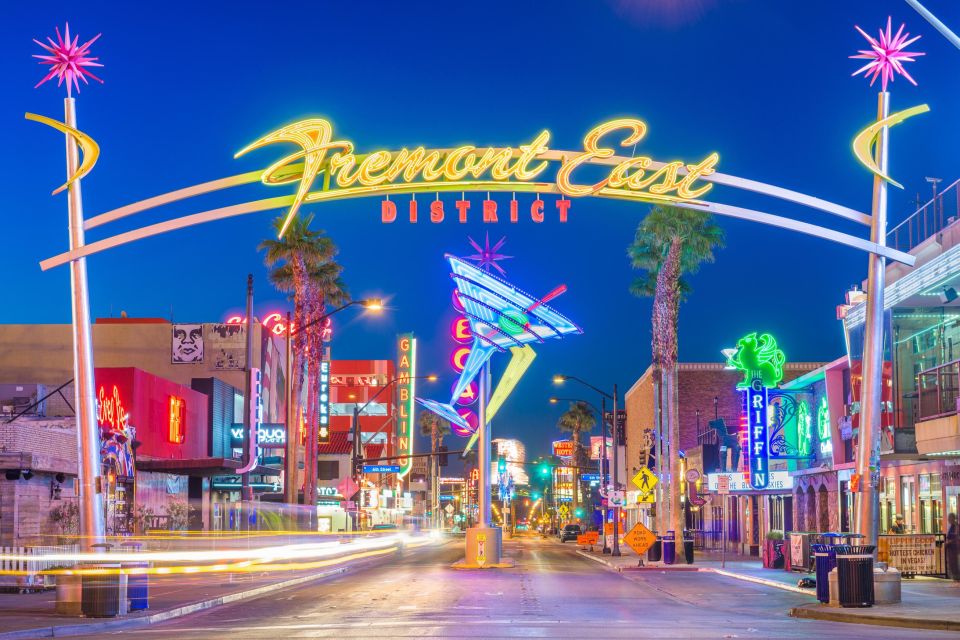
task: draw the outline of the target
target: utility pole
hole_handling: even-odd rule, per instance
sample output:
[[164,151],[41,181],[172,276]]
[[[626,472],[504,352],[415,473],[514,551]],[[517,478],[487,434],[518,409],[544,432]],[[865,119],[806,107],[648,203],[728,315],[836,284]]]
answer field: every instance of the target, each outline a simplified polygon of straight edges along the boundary
[[291,505],[297,504],[297,465],[299,445],[299,435],[293,403],[294,394],[293,390],[295,377],[293,373],[292,325],[291,312],[286,313],[286,356],[285,360],[286,374],[285,402],[286,408],[286,454],[284,468],[284,500],[286,504]]
[[[246,299],[246,335],[245,358],[245,384],[242,451],[242,458],[245,469],[249,464],[254,453],[251,446],[251,430],[256,427],[252,423],[253,414],[252,399],[253,390],[252,385],[253,329],[253,317],[252,313],[253,299],[253,275],[248,273]],[[247,504],[253,500],[249,470],[241,474],[241,498],[242,508],[241,529],[245,531],[248,527],[248,515],[247,510],[251,507]]]
[[[613,384],[613,413],[612,417],[613,427],[613,480],[612,482],[615,492],[619,490],[619,433],[617,416],[618,388],[616,383]],[[615,504],[614,509],[613,538],[613,547],[611,555],[615,557],[621,556],[619,541],[619,523],[620,509],[619,505]]]
[[[605,417],[606,411],[606,397],[601,394],[601,414],[600,418],[602,455],[600,463],[600,486],[605,488],[609,486],[607,480],[607,458],[606,421]],[[607,538],[605,532],[605,526],[607,521],[609,509],[605,506],[602,510],[603,525],[601,527],[601,536],[603,540],[602,554],[610,554],[611,550],[607,542]],[[603,498],[607,500],[607,505],[609,505],[609,498]]]

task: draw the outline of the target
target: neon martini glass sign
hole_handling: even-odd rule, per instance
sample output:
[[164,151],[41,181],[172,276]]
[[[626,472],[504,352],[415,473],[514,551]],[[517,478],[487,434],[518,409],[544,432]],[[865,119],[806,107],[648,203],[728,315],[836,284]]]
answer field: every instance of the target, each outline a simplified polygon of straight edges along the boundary
[[448,403],[442,403],[428,399],[416,398],[420,404],[465,431],[473,430],[454,408],[457,401],[495,353],[504,353],[527,349],[531,343],[543,343],[550,339],[583,332],[578,326],[545,303],[567,291],[564,285],[558,286],[541,300],[457,257],[447,254],[458,298],[463,307],[463,315],[468,319],[473,339],[470,351]]

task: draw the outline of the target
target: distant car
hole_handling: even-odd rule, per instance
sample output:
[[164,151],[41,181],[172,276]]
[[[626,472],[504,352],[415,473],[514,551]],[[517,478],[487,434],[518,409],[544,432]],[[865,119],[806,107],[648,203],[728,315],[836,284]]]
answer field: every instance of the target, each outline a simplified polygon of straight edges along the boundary
[[575,541],[580,534],[581,536],[583,532],[579,524],[567,524],[561,531],[559,535],[560,541],[564,543],[569,540]]

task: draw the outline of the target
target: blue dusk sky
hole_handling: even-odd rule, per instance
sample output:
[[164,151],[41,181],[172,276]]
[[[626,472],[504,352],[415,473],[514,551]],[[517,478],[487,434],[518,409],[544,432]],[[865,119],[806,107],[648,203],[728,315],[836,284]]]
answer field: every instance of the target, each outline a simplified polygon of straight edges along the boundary
[[[552,148],[579,150],[585,132],[611,117],[636,116],[650,127],[638,151],[662,160],[695,161],[717,150],[722,172],[796,190],[869,212],[872,176],[851,156],[850,140],[875,117],[877,88],[851,74],[861,62],[847,58],[865,45],[854,24],[875,33],[889,16],[923,38],[912,46],[928,54],[909,66],[918,88],[899,77],[891,87],[893,110],[927,102],[932,111],[892,130],[890,172],[906,189],[891,189],[890,217],[894,225],[931,193],[925,176],[958,179],[955,151],[960,133],[960,53],[901,0],[771,2],[767,0],[621,0],[475,3],[379,2],[268,3],[264,2],[8,2],[0,26],[0,50],[4,71],[0,116],[5,152],[0,157],[0,201],[5,233],[0,259],[6,291],[0,313],[2,323],[64,323],[70,320],[68,270],[41,271],[37,262],[67,249],[66,198],[49,194],[64,176],[62,136],[22,118],[26,110],[60,118],[62,91],[52,83],[33,89],[45,72],[30,56],[40,50],[30,39],[46,37],[66,21],[82,40],[104,33],[94,47],[105,83],[83,86],[77,101],[80,128],[99,141],[103,155],[83,186],[87,217],[178,188],[264,167],[286,150],[275,146],[234,160],[234,153],[260,135],[304,117],[331,119],[336,137],[352,140],[360,151],[407,146],[519,145],[549,128]],[[381,224],[379,199],[359,199],[306,207],[337,244],[353,296],[382,295],[390,300],[390,313],[374,319],[347,312],[336,317],[334,358],[393,358],[397,332],[413,331],[420,337],[420,370],[443,376],[429,396],[446,400],[455,377],[450,365],[451,282],[443,253],[472,254],[467,238],[506,238],[504,268],[517,287],[541,295],[564,283],[569,291],[550,304],[582,326],[585,334],[539,346],[537,359],[496,421],[494,435],[524,439],[531,455],[547,451],[560,410],[547,404],[554,372],[572,373],[606,388],[628,389],[649,364],[650,300],[633,298],[627,289],[634,275],[624,253],[648,205],[575,198],[567,224],[559,224],[549,196],[547,221],[483,225],[478,213],[484,194],[472,194],[470,222]],[[775,334],[790,361],[828,361],[845,353],[835,310],[847,288],[865,277],[867,254],[830,242],[748,222],[721,218],[728,245],[691,280],[694,291],[679,315],[681,360],[720,362],[720,351],[751,330]],[[257,314],[287,307],[285,298],[270,287],[257,245],[279,212],[264,212],[169,233],[94,256],[88,262],[92,314],[164,317],[185,322],[216,322],[243,308],[246,273],[255,274]],[[89,232],[88,241],[178,215],[293,192],[257,184],[183,202]],[[865,227],[748,193],[716,188],[710,199],[793,217],[866,236]],[[928,0],[927,6],[960,31],[960,5],[946,0]],[[573,386],[559,393],[598,401],[595,395]],[[521,211],[534,198],[520,194]],[[510,196],[494,196],[505,208]]]

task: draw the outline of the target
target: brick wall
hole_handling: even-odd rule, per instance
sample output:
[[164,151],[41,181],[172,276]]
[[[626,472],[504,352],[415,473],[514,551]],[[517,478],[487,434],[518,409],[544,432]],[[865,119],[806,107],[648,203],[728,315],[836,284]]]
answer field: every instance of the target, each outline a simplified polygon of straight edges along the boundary
[[31,453],[40,470],[59,472],[75,475],[77,471],[77,441],[75,420],[71,418],[40,419],[24,417],[9,424],[5,421],[0,421],[0,453]]

